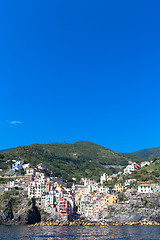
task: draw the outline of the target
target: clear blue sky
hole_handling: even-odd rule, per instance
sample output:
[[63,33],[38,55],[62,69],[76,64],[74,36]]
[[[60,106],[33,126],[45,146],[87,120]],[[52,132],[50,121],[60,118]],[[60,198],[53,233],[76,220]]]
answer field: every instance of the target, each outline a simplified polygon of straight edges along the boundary
[[160,16],[159,12],[160,6],[160,1],[123,1],[116,0],[112,1],[104,0],[97,1],[93,0],[48,0],[44,1],[28,0],[0,1],[0,80],[1,84],[0,99],[0,149],[2,149],[35,143],[64,142],[73,142],[83,140],[91,141],[120,152],[131,152],[144,148],[160,146]]

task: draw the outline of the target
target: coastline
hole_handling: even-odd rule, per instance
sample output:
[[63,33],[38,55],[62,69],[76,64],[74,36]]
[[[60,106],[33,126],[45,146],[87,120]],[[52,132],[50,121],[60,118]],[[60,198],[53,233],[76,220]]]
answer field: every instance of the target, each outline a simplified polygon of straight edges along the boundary
[[158,222],[150,222],[152,221],[146,222],[145,221],[131,222],[120,223],[118,222],[92,222],[78,221],[75,221],[71,222],[43,222],[37,223],[30,225],[28,225],[28,227],[41,226],[87,226],[85,227],[94,226],[98,226],[102,227],[107,226],[136,226],[140,225],[141,226],[145,225],[150,226],[160,226],[160,223]]

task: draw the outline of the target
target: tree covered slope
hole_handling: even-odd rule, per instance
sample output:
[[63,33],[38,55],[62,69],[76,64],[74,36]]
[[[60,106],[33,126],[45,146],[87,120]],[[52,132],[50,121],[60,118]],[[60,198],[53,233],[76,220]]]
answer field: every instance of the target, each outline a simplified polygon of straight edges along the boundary
[[131,155],[135,156],[136,157],[141,158],[146,160],[160,157],[160,147],[155,147],[157,148],[151,148],[145,149],[131,153]]
[[42,144],[35,144],[27,146],[22,146],[14,149],[8,152],[3,153],[6,160],[10,160],[14,159],[18,160],[22,160],[30,163],[34,166],[39,163],[44,163],[48,168],[52,169],[57,177],[63,177],[66,181],[71,181],[72,177],[80,178],[83,177],[88,177],[98,179],[103,172],[110,174],[119,170],[112,167],[106,169],[105,165],[119,165],[124,166],[128,164],[128,160],[139,161],[140,160],[128,154],[124,154],[116,152],[102,146],[90,142],[84,141],[80,142],[72,143],[73,144],[64,143]]

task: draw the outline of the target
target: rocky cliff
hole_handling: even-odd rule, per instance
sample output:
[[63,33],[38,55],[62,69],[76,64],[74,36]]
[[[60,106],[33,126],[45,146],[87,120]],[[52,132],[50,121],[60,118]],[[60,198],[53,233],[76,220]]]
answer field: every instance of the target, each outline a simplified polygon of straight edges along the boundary
[[103,211],[99,213],[98,218],[101,219],[105,219],[109,222],[117,222],[121,223],[130,222],[147,221],[159,222],[160,224],[160,196],[156,195],[150,196],[145,195],[147,196],[142,196],[136,200],[130,200],[129,202],[125,203],[121,203],[110,206],[108,209]]
[[[112,223],[119,222],[117,223],[136,222],[143,221],[150,222],[148,221],[156,222],[160,222],[160,195],[144,196],[144,195],[138,198],[131,199],[127,202],[120,202],[109,207],[103,211],[99,212],[97,216],[97,220],[104,220],[107,222]],[[3,201],[1,201],[0,208],[0,224],[15,225],[22,225],[39,223],[40,221],[45,222],[57,222],[55,221],[63,222],[64,220],[61,215],[57,213],[55,209],[50,213],[46,213],[42,210],[38,209],[36,205],[34,200],[30,201],[22,194],[24,193],[19,194],[15,194],[15,191],[14,194],[6,194],[5,199],[3,196]],[[94,217],[90,220],[95,220],[95,215]]]
[[1,210],[0,217],[0,224],[16,224],[14,225],[20,224],[24,224],[22,225],[29,224],[33,224],[37,223],[41,221],[41,216],[40,212],[36,206],[34,200],[29,207],[28,205],[23,203],[23,206],[21,205],[18,206],[18,211],[16,212],[14,212],[13,207],[13,201],[14,200],[10,199],[9,200],[4,209],[5,210]]
[[7,192],[0,196],[0,224],[15,225],[22,225],[39,223],[41,221],[46,222],[59,221],[63,221],[63,219],[59,213],[57,213],[55,207],[52,212],[48,213],[44,212],[44,211],[39,209],[36,205],[36,203],[34,199],[31,200],[27,199],[26,195],[22,191],[16,192],[18,191],[12,191],[14,192],[9,191],[11,192]]

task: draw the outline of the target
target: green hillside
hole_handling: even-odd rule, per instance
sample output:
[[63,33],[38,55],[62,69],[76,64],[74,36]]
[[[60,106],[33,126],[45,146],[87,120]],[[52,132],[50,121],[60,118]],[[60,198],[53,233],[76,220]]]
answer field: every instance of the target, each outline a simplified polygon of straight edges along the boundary
[[8,149],[0,150],[0,153],[8,152],[14,149],[15,148],[10,148]]
[[160,158],[156,159],[154,159],[153,163],[152,163],[148,166],[144,167],[141,169],[137,171],[134,171],[132,174],[132,178],[134,178],[138,180],[138,181],[152,183],[160,183]]
[[132,155],[139,158],[144,159],[146,160],[160,157],[160,147],[155,147],[157,148],[153,148],[145,149],[131,153],[131,155]]
[[93,143],[85,141],[80,142],[72,143],[73,144],[64,143],[42,144],[35,144],[27,146],[18,147],[8,152],[3,153],[5,160],[10,160],[14,159],[21,160],[25,161],[26,163],[30,163],[34,166],[39,163],[44,163],[48,168],[52,169],[57,177],[63,177],[66,181],[71,181],[72,177],[76,177],[78,179],[82,177],[88,177],[96,179],[99,179],[100,175],[105,172],[109,174],[120,171],[114,167],[106,168],[105,165],[119,165],[124,166],[128,164],[128,160],[140,160],[128,154],[124,154],[113,151],[109,149]]

